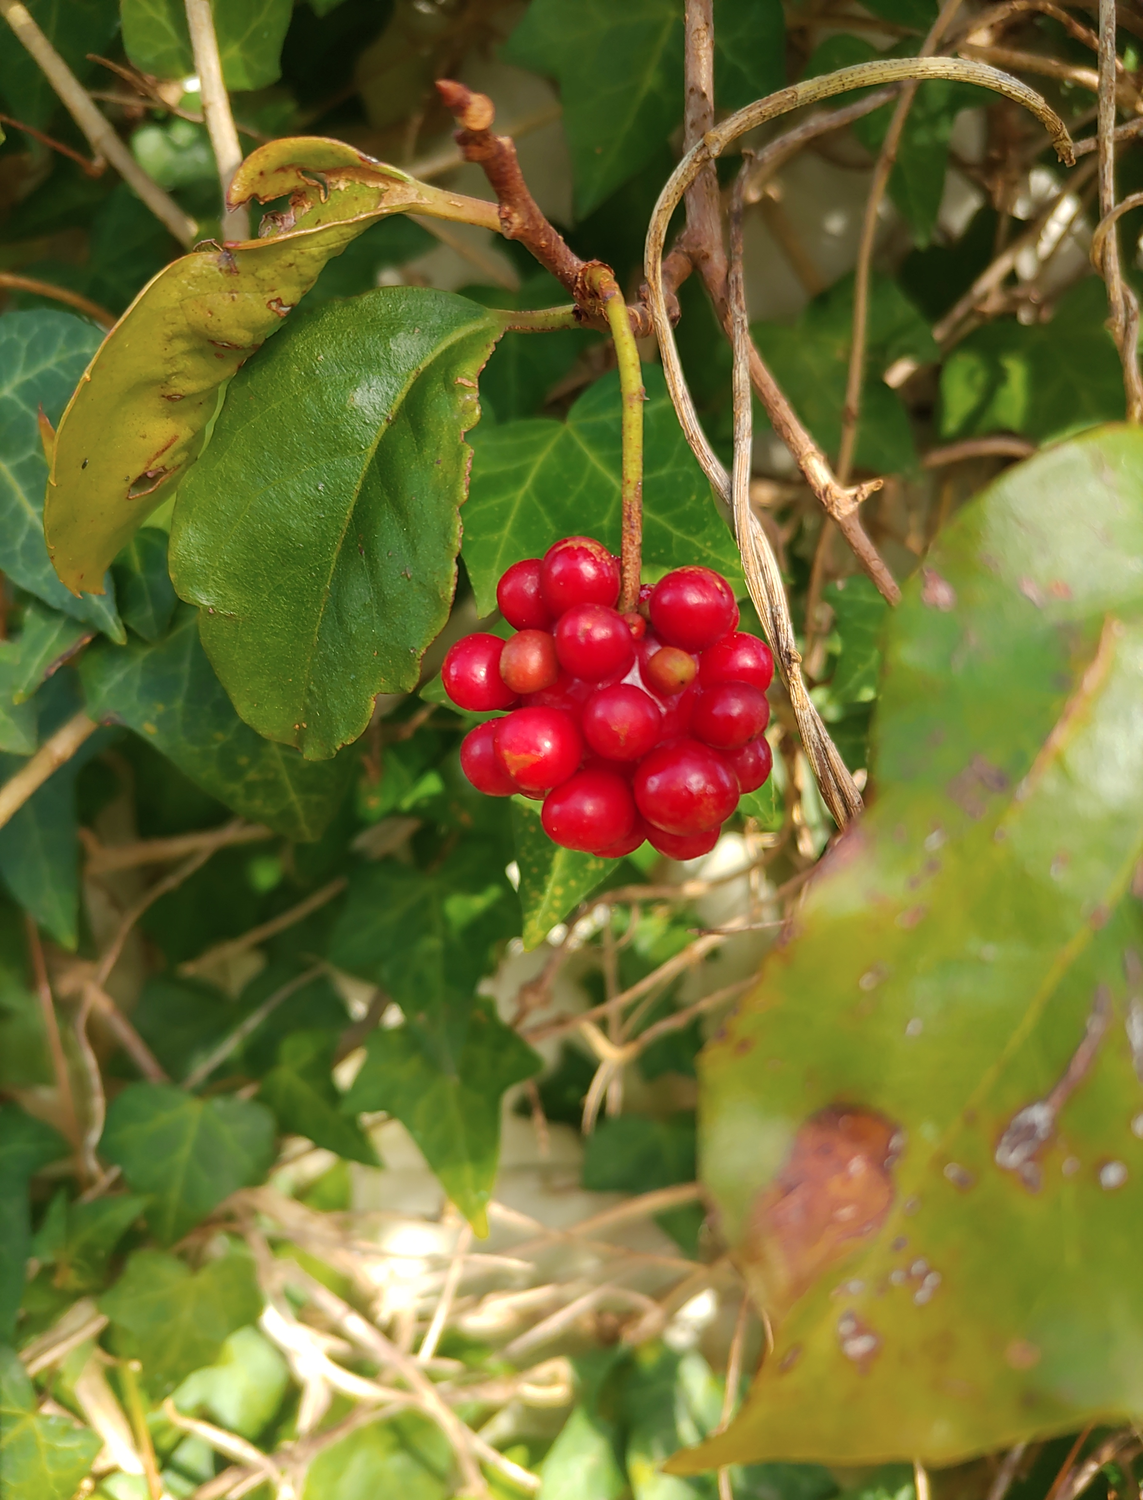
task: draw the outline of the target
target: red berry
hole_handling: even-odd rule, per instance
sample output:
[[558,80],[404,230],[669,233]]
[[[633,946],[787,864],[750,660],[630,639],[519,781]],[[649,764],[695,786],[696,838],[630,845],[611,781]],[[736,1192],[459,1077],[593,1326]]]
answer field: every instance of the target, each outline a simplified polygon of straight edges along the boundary
[[636,610],[625,612],[622,617],[635,641],[640,641],[645,637],[647,626],[646,618]]
[[588,700],[583,710],[582,729],[588,745],[601,756],[618,761],[634,761],[640,759],[658,744],[661,735],[662,715],[656,703],[638,686],[623,683],[599,689]]
[[636,812],[633,829],[628,836],[604,848],[593,851],[598,857],[612,859],[622,858],[638,849],[652,831],[641,816]]
[[542,563],[537,559],[526,559],[510,566],[502,576],[497,587],[497,602],[503,618],[516,630],[535,629],[549,629],[553,621],[552,615],[544,603],[541,593],[541,577]]
[[679,568],[668,574],[655,586],[650,599],[650,619],[657,633],[669,644],[693,651],[704,650],[732,630],[738,623],[739,613],[731,590],[725,579],[710,569],[694,566]]
[[620,776],[609,770],[588,769],[579,772],[548,795],[544,802],[542,824],[550,839],[566,848],[589,852],[609,847],[625,839],[632,832],[637,814],[630,789]]
[[474,728],[463,740],[460,751],[461,768],[470,783],[480,792],[490,796],[510,796],[519,789],[495,754],[494,745],[496,729],[500,721],[490,720]]
[[719,640],[702,653],[699,665],[700,682],[705,688],[723,682],[746,682],[765,692],[773,678],[773,657],[769,646],[759,638],[743,632],[734,632]]
[[559,668],[554,639],[550,633],[536,629],[526,629],[513,636],[505,643],[500,662],[500,672],[504,683],[517,694],[528,694],[540,691],[555,684],[559,676]]
[[620,571],[618,562],[603,545],[589,537],[572,537],[556,543],[546,553],[542,563],[541,588],[543,601],[553,616],[558,616],[575,604],[590,603],[612,606],[617,602],[620,584]]
[[596,681],[628,670],[635,658],[634,642],[624,620],[615,610],[601,604],[578,604],[569,608],[561,617],[556,627],[555,642],[560,665],[574,675],[590,681]]
[[502,680],[499,669],[504,643],[499,637],[484,633],[474,633],[455,643],[447,653],[442,669],[443,684],[450,699],[460,707],[470,711],[488,711],[508,708],[515,703],[517,695]]
[[736,750],[724,753],[724,758],[734,772],[741,793],[751,792],[761,787],[768,778],[772,770],[773,758],[771,747],[764,737],[760,736]]
[[714,848],[721,834],[721,826],[700,833],[688,835],[676,835],[654,828],[649,829],[648,838],[652,845],[658,852],[676,860],[687,860],[699,857],[708,853]]
[[679,835],[689,835],[707,831],[722,823],[734,811],[739,795],[738,784],[731,769],[717,752],[695,740],[681,739],[653,750],[640,765],[634,782],[635,798],[640,812],[657,828]]
[[526,697],[524,705],[557,708],[570,714],[578,721],[584,704],[595,688],[594,684],[583,681],[560,669],[558,679],[550,686]]
[[691,732],[695,737],[720,750],[736,750],[764,731],[769,721],[769,704],[764,692],[746,682],[723,682],[702,691],[691,715]]
[[570,715],[555,708],[530,707],[522,709],[496,722],[495,749],[501,764],[521,789],[528,791],[545,791],[565,781],[576,771],[582,757],[583,745],[579,729]]
[[649,687],[657,693],[666,696],[674,696],[680,693],[694,681],[698,671],[698,664],[692,655],[675,646],[664,646],[646,657],[642,669],[642,674]]

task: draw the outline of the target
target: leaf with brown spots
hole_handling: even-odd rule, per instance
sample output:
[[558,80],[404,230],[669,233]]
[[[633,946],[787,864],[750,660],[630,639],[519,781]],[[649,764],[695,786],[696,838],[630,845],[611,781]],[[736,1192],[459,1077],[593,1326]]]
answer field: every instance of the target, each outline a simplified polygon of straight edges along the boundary
[[1046,451],[1004,475],[950,526],[889,624],[882,698],[874,726],[874,791],[869,812],[826,858],[785,941],[768,958],[757,989],[701,1059],[700,1162],[726,1236],[776,1339],[742,1412],[727,1432],[674,1459],[674,1473],[691,1473],[718,1464],[780,1459],[856,1464],[918,1458],[933,1465],[1143,1412],[1143,1284],[1137,1270],[1143,1195],[1143,921],[1135,875],[1143,852],[1143,434],[1111,427]]

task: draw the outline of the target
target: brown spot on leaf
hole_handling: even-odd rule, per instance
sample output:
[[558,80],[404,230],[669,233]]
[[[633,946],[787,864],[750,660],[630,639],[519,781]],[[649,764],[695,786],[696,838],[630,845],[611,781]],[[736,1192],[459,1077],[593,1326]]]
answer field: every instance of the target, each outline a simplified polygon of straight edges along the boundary
[[1019,591],[1038,608],[1042,608],[1046,602],[1044,593],[1033,578],[1025,576],[1019,580]]
[[951,584],[932,568],[925,568],[923,572],[922,602],[928,607],[935,608],[942,612],[949,612],[955,608],[957,601],[956,591]]
[[806,1120],[797,1132],[789,1157],[770,1186],[759,1195],[751,1212],[744,1257],[760,1270],[764,1297],[773,1312],[783,1312],[824,1273],[839,1263],[880,1229],[896,1196],[891,1170],[901,1147],[899,1128],[879,1114],[858,1107],[833,1106]]
[[1005,1350],[1005,1361],[1012,1368],[1016,1370],[1025,1370],[1033,1368],[1040,1361],[1041,1351],[1037,1346],[1024,1339],[1015,1339],[1008,1344]]
[[956,803],[974,820],[979,820],[986,812],[988,796],[1001,793],[1007,789],[1009,782],[1007,775],[999,768],[992,765],[980,755],[976,755],[967,767],[948,783],[946,790],[950,798]]

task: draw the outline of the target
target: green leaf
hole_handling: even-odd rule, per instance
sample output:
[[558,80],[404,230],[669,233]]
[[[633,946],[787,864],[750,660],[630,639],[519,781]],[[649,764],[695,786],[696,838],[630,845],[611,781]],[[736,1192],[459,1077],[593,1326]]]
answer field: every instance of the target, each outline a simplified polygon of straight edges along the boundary
[[0,1345],[0,1472],[5,1500],[71,1500],[102,1446],[102,1439],[90,1430],[63,1416],[41,1416],[37,1411],[37,1395],[15,1351]]
[[410,1413],[385,1422],[373,1422],[320,1450],[308,1469],[301,1500],[379,1500],[381,1496],[412,1500],[442,1500],[454,1492],[451,1482],[453,1455],[439,1427],[418,1413]]
[[51,1127],[10,1104],[0,1105],[0,1200],[6,1207],[0,1222],[0,1339],[11,1341],[14,1336],[17,1312],[24,1292],[26,1264],[30,1251],[31,1235],[28,1199],[28,1183],[34,1174],[66,1153],[66,1144]]
[[[495,585],[505,569],[520,558],[541,556],[554,541],[568,535],[590,534],[618,553],[620,541],[620,399],[617,375],[610,374],[595,382],[575,403],[566,423],[538,417],[478,431],[472,442],[475,451],[470,496],[464,512],[464,557],[481,616],[495,609]],[[702,563],[734,578],[741,574],[737,550],[677,422],[660,368],[648,364],[643,371],[648,400],[644,408],[645,502],[643,557],[645,567],[664,570],[687,563]]]
[[242,717],[263,735],[323,760],[367,727],[377,693],[410,690],[418,680],[421,654],[449,617],[470,455],[462,434],[477,421],[476,378],[500,332],[500,322],[466,299],[433,288],[384,288],[298,318],[234,382],[205,454],[179,492],[171,541],[172,575],[182,597],[205,608],[199,626],[206,651]]
[[[700,1059],[701,1165],[729,1247],[774,1321],[776,1345],[733,1428],[677,1462],[676,1473],[741,1459],[810,1458],[848,1466],[897,1459],[943,1464],[1020,1441],[1114,1420],[1139,1405],[1134,1359],[1143,1331],[1133,1232],[1143,1160],[1135,1123],[1142,1107],[1143,927],[1135,876],[1143,848],[1143,439],[1135,430],[1110,428],[1055,447],[1008,471],[950,524],[890,617],[874,742],[875,800],[808,887],[793,935],[765,962],[759,984]],[[841,1191],[857,1210],[849,1236],[829,1217]]]
[[1050,323],[1024,325],[1011,318],[988,323],[968,335],[949,356],[941,371],[941,434],[950,439],[1011,430],[1041,441],[1105,421],[1124,417],[1122,374],[1112,338],[1105,326],[1107,307],[1104,285],[1094,276],[1078,283],[1061,298]]
[[[540,334],[511,332],[502,336],[480,378],[480,396],[483,413],[500,423],[534,415],[544,405],[549,391],[569,370],[581,352],[597,338],[590,330],[560,329]],[[463,288],[463,295],[490,308],[532,309],[567,303],[567,294],[553,276],[543,273],[528,279],[515,294],[498,287],[471,286]]]
[[753,792],[745,794],[739,799],[738,810],[741,815],[757,819],[763,831],[778,831],[782,826],[784,819],[784,799],[772,772],[762,787]]
[[131,1017],[132,1022],[171,1078],[180,1080],[195,1068],[242,1019],[234,1003],[211,985],[198,981],[159,974],[148,976]]
[[534,949],[544,942],[548,932],[606,877],[613,865],[607,860],[557,846],[544,834],[539,815],[532,805],[525,806],[513,798],[512,816],[520,881],[518,893],[523,914],[523,942],[526,949]]
[[0,752],[21,756],[31,755],[38,746],[37,724],[38,705],[24,700],[25,696],[20,690],[24,675],[21,669],[19,646],[13,642],[0,643]]
[[[586,1141],[582,1175],[583,1186],[591,1191],[639,1193],[696,1180],[694,1115],[676,1114],[664,1119],[628,1114],[602,1120]],[[660,1224],[690,1255],[694,1254],[704,1213],[697,1204],[686,1204],[655,1216]]]
[[[338,256],[327,263],[307,296],[307,307],[312,308],[332,299],[354,296],[375,289],[381,272],[387,268],[402,266],[424,254],[438,243],[428,231],[415,221],[403,215],[395,215],[372,225],[351,242]],[[470,289],[465,288],[465,295],[470,295]]]
[[146,1217],[155,1236],[167,1244],[179,1239],[233,1191],[260,1182],[274,1160],[273,1116],[260,1104],[227,1096],[199,1100],[170,1085],[143,1083],[127,1086],[110,1104],[100,1150],[107,1160],[119,1166],[130,1188],[151,1198]]
[[154,646],[135,639],[122,649],[99,644],[87,651],[79,668],[90,712],[105,722],[123,722],[151,743],[203,789],[254,822],[265,822],[288,837],[304,840],[318,839],[331,819],[342,796],[351,767],[346,760],[314,766],[291,748],[269,743],[239,719],[200,646],[195,610],[182,606],[169,635]]
[[128,306],[138,292],[179,250],[168,230],[125,182],[118,183],[91,219],[86,285],[83,289],[97,304],[119,314]]
[[[261,237],[220,249],[212,242],[166,266],[143,290],[99,348],[59,422],[44,511],[44,525],[53,565],[68,589],[97,588],[107,568],[152,511],[169,495],[198,455],[226,384],[283,322],[329,260],[380,217],[413,209],[452,213],[450,194],[413,180],[337,141],[281,137],[253,152],[239,168],[229,191],[244,201],[290,197],[289,210],[266,217]],[[90,332],[80,320],[56,312],[55,317]]]
[[840,640],[840,648],[830,685],[831,698],[845,704],[870,702],[876,697],[881,663],[880,639],[888,614],[888,605],[869,578],[860,575],[853,575],[827,585],[823,595],[834,611],[835,630]]
[[27,988],[22,975],[13,972],[5,966],[0,968],[0,1089],[25,1088],[52,1082],[52,1073],[44,1030],[43,1014],[37,997]]
[[43,683],[93,638],[94,632],[78,621],[53,609],[49,609],[31,600],[24,611],[19,638],[15,645],[17,655],[12,680],[12,696],[15,704],[21,704],[31,697]]
[[125,624],[148,642],[155,643],[167,632],[178,603],[168,570],[168,535],[155,527],[142,527],[119,555],[112,567],[121,616]]
[[[722,1392],[707,1363],[696,1350],[679,1353],[657,1342],[638,1348],[622,1392],[629,1425],[625,1457],[635,1500],[717,1500],[717,1482],[712,1475],[690,1481],[662,1473],[661,1463],[681,1447],[694,1444],[719,1422]],[[737,1481],[732,1489],[735,1497],[745,1493]]]
[[493,1190],[499,1150],[501,1101],[504,1091],[541,1070],[541,1058],[512,1030],[499,1020],[493,1003],[480,999],[473,1002],[463,1045],[446,1071],[410,1025],[373,1032],[366,1045],[366,1058],[343,1103],[346,1112],[383,1109],[404,1123],[450,1198],[483,1237],[487,1232],[486,1206]]
[[[572,161],[577,212],[583,218],[646,163],[680,120],[683,109],[683,7],[679,0],[625,0],[621,6],[602,0],[534,0],[504,51],[510,61],[557,79],[560,88],[564,124]],[[721,108],[735,109],[780,87],[784,80],[784,26],[781,7],[775,0],[721,0],[716,28],[716,97]]]
[[[100,334],[90,323],[69,313],[45,309],[12,312],[0,318],[0,451],[5,459],[0,474],[0,571],[43,602],[120,640],[124,638],[112,597],[74,596],[54,574],[44,538],[42,514],[44,487],[48,472],[38,422],[40,408],[55,423],[100,341]],[[91,580],[105,583],[102,569],[90,575]]]
[[581,1404],[573,1410],[541,1465],[542,1486],[538,1500],[619,1500],[627,1491],[626,1477],[616,1457],[613,1434],[608,1425]]
[[275,1114],[281,1132],[307,1137],[315,1145],[334,1152],[343,1158],[374,1166],[380,1165],[375,1150],[356,1122],[349,1120],[339,1109],[339,1097],[331,1076],[335,1039],[325,1032],[309,1031],[286,1035],[279,1048],[277,1064],[262,1079],[258,1098]]
[[252,1441],[257,1439],[277,1413],[289,1385],[289,1369],[277,1348],[254,1327],[240,1327],[226,1339],[217,1362],[195,1370],[173,1392],[172,1401],[179,1411],[189,1414],[203,1412],[224,1428]]
[[109,1258],[126,1231],[142,1216],[147,1204],[146,1198],[128,1193],[84,1203],[77,1201],[67,1204],[62,1218],[60,1243],[41,1247],[41,1235],[37,1235],[35,1251],[38,1257],[55,1264],[54,1284],[66,1290],[85,1292],[102,1287]]
[[[0,878],[16,901],[67,950],[74,951],[78,941],[79,887],[75,783],[76,765],[69,764],[61,768],[24,803],[0,830]],[[6,780],[26,763],[7,755],[0,757],[0,777]]]
[[[47,38],[82,83],[95,71],[88,53],[105,53],[117,29],[118,7],[115,0],[26,0],[28,10]],[[44,72],[9,32],[0,51],[0,98],[6,111],[25,123],[43,129],[59,107],[58,99]]]
[[246,1251],[233,1246],[221,1258],[209,1260],[197,1273],[169,1253],[146,1249],[134,1251],[118,1281],[97,1304],[111,1322],[116,1347],[121,1356],[140,1359],[148,1386],[158,1394],[165,1394],[188,1374],[216,1362],[226,1339],[238,1329],[256,1322],[264,1306],[251,1259]]
[[[276,82],[280,76],[280,56],[292,9],[291,0],[211,0],[224,81],[229,90],[257,90]],[[184,3],[180,0],[121,0],[124,46],[131,61],[142,71],[162,78],[181,79],[195,72]]]

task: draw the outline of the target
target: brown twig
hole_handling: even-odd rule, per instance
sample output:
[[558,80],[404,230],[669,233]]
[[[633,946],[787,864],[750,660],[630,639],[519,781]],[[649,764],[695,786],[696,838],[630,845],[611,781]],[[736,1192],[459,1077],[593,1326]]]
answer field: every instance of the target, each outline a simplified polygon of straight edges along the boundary
[[99,725],[81,710],[52,734],[19,771],[0,787],[0,828],[7,824],[24,803],[49,779],[52,774],[73,757]]
[[[1110,328],[1119,353],[1123,369],[1128,421],[1138,424],[1143,420],[1143,376],[1140,371],[1138,354],[1139,306],[1134,292],[1126,283],[1122,271],[1117,231],[1113,220],[1109,231],[1101,241],[1097,266],[1106,282],[1110,312]],[[1104,222],[1114,213],[1116,193],[1115,173],[1116,73],[1116,0],[1099,0],[1099,50],[1097,150],[1100,217]]]
[[1013,1446],[1004,1456],[1002,1460],[987,1494],[986,1500],[1004,1500],[1015,1478],[1021,1461],[1027,1448],[1027,1442],[1022,1442]]
[[258,945],[294,925],[335,898],[348,884],[347,877],[339,876],[278,916],[252,929],[239,937],[216,944],[194,959],[180,964],[178,972],[183,975],[191,976],[202,973]]
[[921,460],[923,467],[933,469],[943,467],[974,458],[993,457],[1024,459],[1036,451],[1036,444],[1022,437],[1003,435],[996,435],[979,438],[973,438],[929,450]]
[[216,849],[223,847],[263,841],[274,836],[273,831],[267,827],[231,821],[222,829],[217,828],[164,838],[119,845],[103,845],[86,830],[81,830],[87,853],[85,872],[89,875],[101,875],[147,865],[171,862],[185,857],[207,846]]
[[[1000,67],[1034,73],[1077,86],[1098,95],[1099,89],[1099,75],[1096,70],[1064,62],[1050,56],[997,46],[979,46],[965,44],[958,47],[959,54],[967,58],[988,62]],[[1140,96],[1128,81],[1116,78],[1112,88],[1113,97],[1125,108],[1133,110],[1139,108]]]
[[81,1146],[82,1136],[52,993],[38,928],[30,914],[25,914],[26,933],[36,992],[39,1000],[47,1044],[64,1124],[64,1134],[77,1151]]
[[134,1062],[144,1078],[151,1082],[168,1082],[169,1078],[149,1047],[112,997],[96,985],[91,985],[84,993],[90,1007],[104,1018],[109,1028]]
[[73,308],[91,318],[106,328],[112,327],[117,320],[113,314],[81,294],[40,279],[5,271],[0,273],[0,288],[26,292],[55,300]]
[[79,152],[34,127],[4,113],[0,113],[0,125],[6,125],[30,136],[52,150],[67,157],[77,163],[86,176],[94,179],[101,176],[107,165],[104,159],[90,160]]
[[221,190],[223,208],[221,230],[224,240],[241,241],[249,238],[249,219],[246,207],[232,208],[227,204],[227,195],[231,181],[243,157],[224,79],[210,0],[185,0],[185,9],[195,68],[200,84],[204,118],[214,154]]

